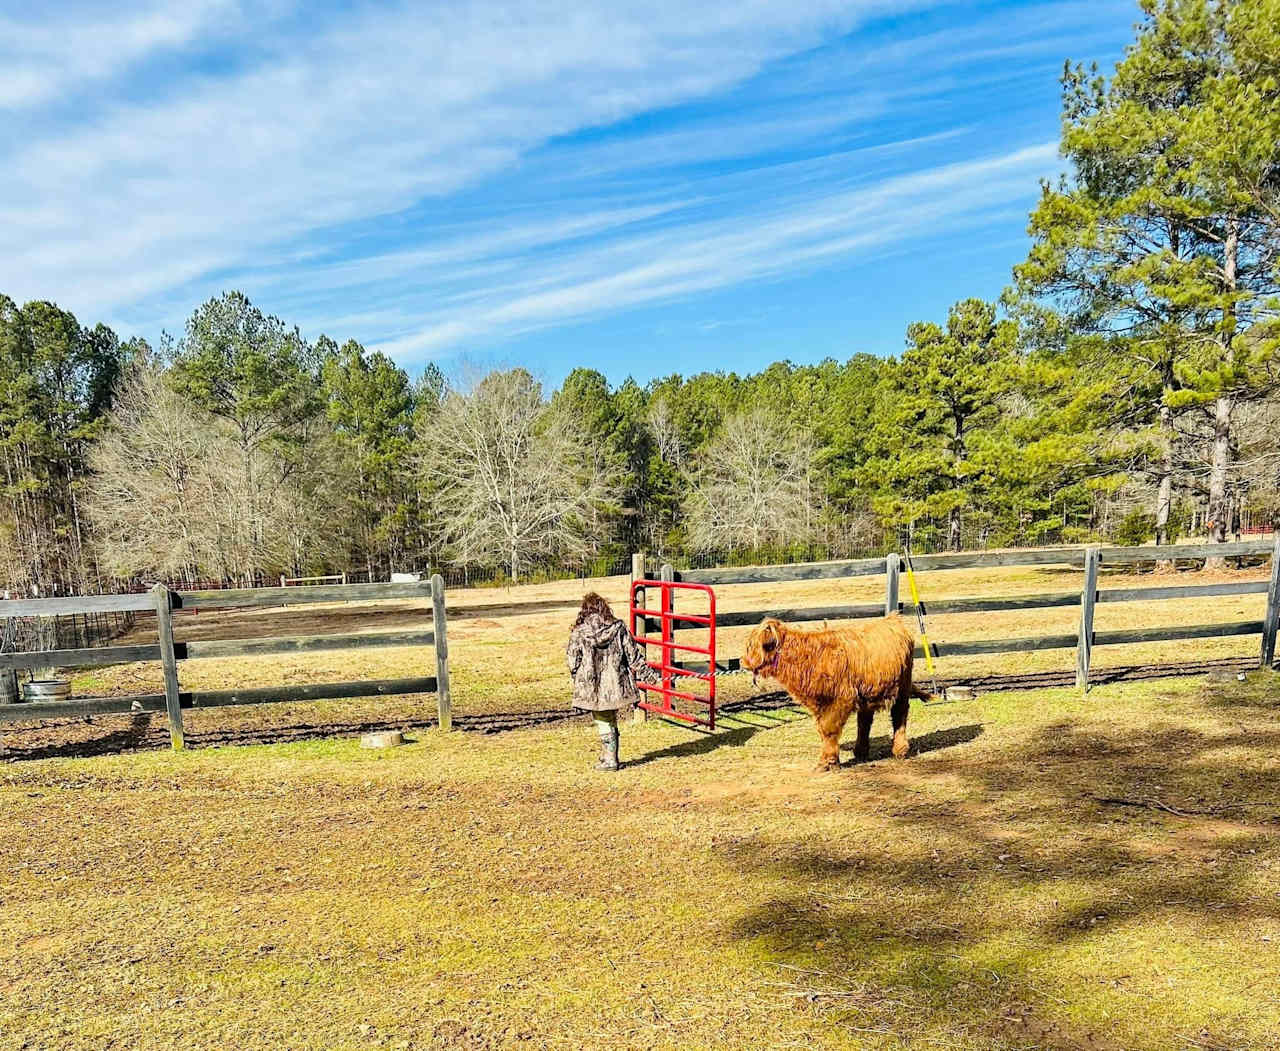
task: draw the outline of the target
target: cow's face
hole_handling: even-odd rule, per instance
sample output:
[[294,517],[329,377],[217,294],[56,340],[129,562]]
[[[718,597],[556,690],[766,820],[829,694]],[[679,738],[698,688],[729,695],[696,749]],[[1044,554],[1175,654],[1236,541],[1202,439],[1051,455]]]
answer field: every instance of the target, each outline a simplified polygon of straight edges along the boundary
[[750,632],[745,643],[741,662],[743,667],[755,675],[764,670],[766,674],[776,666],[776,659],[785,629],[781,622],[773,618],[766,618],[761,624]]

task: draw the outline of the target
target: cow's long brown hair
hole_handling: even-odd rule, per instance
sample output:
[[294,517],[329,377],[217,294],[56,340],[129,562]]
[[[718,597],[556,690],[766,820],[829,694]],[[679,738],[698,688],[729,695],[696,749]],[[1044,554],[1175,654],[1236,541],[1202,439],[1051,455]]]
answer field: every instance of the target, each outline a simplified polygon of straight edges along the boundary
[[577,627],[593,614],[598,614],[607,621],[612,621],[616,619],[607,601],[601,596],[593,591],[584,595],[579,612],[573,626]]
[[873,712],[889,709],[893,724],[893,755],[905,758],[909,748],[906,727],[910,697],[929,698],[912,680],[915,639],[909,625],[897,614],[856,625],[824,630],[798,628],[769,617],[750,632],[743,650],[742,667],[777,680],[791,696],[814,715],[823,744],[819,766],[830,768],[839,765],[839,736],[853,711],[860,713],[855,758],[866,759]]

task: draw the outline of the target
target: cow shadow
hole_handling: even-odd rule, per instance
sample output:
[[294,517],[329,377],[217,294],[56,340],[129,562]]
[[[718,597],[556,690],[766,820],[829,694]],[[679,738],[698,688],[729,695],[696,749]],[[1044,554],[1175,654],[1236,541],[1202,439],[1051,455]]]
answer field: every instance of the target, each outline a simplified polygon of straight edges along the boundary
[[678,723],[695,737],[645,754],[623,764],[628,767],[638,766],[662,759],[691,757],[708,754],[722,747],[739,747],[760,733],[811,718],[808,714],[798,707],[783,690],[724,703],[717,706],[717,727],[713,730],[699,725]]
[[[969,724],[960,726],[936,730],[911,739],[911,746],[908,758],[966,744],[975,740],[985,732],[983,724]],[[892,758],[892,736],[886,734],[871,738],[869,763]],[[855,745],[853,740],[848,740],[841,743],[841,753],[852,753]]]

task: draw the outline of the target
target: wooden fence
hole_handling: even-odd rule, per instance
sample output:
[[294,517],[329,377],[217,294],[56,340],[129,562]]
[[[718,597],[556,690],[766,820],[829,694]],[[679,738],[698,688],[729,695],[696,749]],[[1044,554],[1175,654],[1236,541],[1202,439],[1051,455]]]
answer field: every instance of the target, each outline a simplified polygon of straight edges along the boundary
[[[183,708],[435,692],[441,728],[448,731],[452,727],[444,583],[438,574],[427,581],[410,583],[332,585],[192,591],[173,591],[161,584],[144,593],[0,601],[0,618],[119,612],[155,612],[157,628],[156,644],[44,650],[0,654],[0,669],[88,667],[157,660],[163,668],[164,693],[115,697],[85,698],[0,706],[0,723],[107,713],[165,710],[174,749],[184,747]],[[432,630],[176,642],[173,631],[173,611],[181,610],[279,606],[342,601],[377,601],[428,596],[432,599]],[[179,662],[195,659],[420,645],[434,647],[435,675],[421,677],[209,691],[181,691],[178,670]]]
[[[1260,664],[1269,667],[1275,662],[1280,612],[1280,538],[1236,543],[1131,547],[1089,547],[925,555],[912,558],[915,571],[1041,565],[1065,565],[1082,568],[1081,590],[1010,597],[982,596],[941,599],[925,603],[930,614],[962,613],[1080,607],[1079,627],[1076,633],[934,644],[935,655],[946,656],[1075,649],[1077,686],[1087,687],[1093,651],[1096,647],[1202,638],[1260,635]],[[659,578],[720,586],[884,575],[884,603],[717,613],[717,627],[754,625],[767,616],[798,622],[854,619],[883,615],[894,610],[913,615],[917,607],[898,596],[904,562],[898,553],[883,558],[758,567],[675,570],[669,565],[662,565]],[[1104,631],[1094,631],[1094,610],[1098,603],[1192,599],[1244,594],[1266,594],[1266,608],[1262,620]],[[1102,565],[1128,565],[1270,555],[1270,580],[1191,585],[1098,589],[1098,575]],[[717,671],[740,671],[738,658],[716,661]],[[691,672],[707,672],[708,663],[685,662],[676,666]],[[644,556],[633,556],[633,575],[644,574]],[[692,623],[679,630],[697,630]]]
[[[116,697],[85,698],[0,706],[0,723],[110,713],[166,711],[174,747],[183,748],[183,708],[435,692],[441,729],[452,728],[444,582],[438,574],[431,581],[175,591],[158,584],[147,593],[0,601],[0,618],[154,612],[158,641],[149,644],[0,653],[0,669],[98,666],[158,660],[164,672],[164,693]],[[1273,541],[1148,547],[1090,547],[926,555],[912,559],[916,571],[1064,564],[1082,569],[1080,590],[1007,597],[984,595],[929,601],[930,614],[964,613],[1078,607],[1080,617],[1076,633],[942,643],[935,647],[940,656],[1075,649],[1077,684],[1087,686],[1093,650],[1101,646],[1229,636],[1261,636],[1260,661],[1266,667],[1275,662],[1280,618],[1280,536]],[[178,642],[173,638],[174,611],[432,597],[432,630]],[[181,691],[178,666],[186,660],[418,645],[434,647],[435,676],[203,691]],[[791,621],[847,620],[917,610],[899,596],[903,560],[893,553],[887,557],[791,565],[675,571],[669,564],[661,568],[661,578],[722,586],[883,575],[884,602],[719,613],[718,627],[754,625],[767,615]],[[1262,620],[1095,632],[1094,613],[1097,603],[1191,599],[1266,593],[1266,607]],[[1270,555],[1270,581],[1236,581],[1210,584],[1099,589],[1098,580],[1101,566]],[[716,660],[719,671],[740,671],[738,658]],[[633,577],[645,576],[643,555],[632,557]],[[706,672],[707,663],[679,663],[681,670]]]

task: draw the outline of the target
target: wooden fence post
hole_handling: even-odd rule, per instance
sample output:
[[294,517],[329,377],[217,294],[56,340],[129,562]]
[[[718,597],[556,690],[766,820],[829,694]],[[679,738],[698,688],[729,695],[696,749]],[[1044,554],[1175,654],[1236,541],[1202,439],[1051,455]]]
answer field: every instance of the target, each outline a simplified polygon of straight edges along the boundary
[[437,699],[438,703],[438,723],[440,731],[449,732],[452,728],[451,697],[448,660],[447,625],[444,582],[440,574],[434,574],[431,579],[431,587],[433,606],[433,629],[436,658]]
[[899,594],[899,582],[901,566],[901,558],[897,552],[889,554],[886,558],[885,569],[886,582],[885,605],[885,615],[888,616],[893,613],[899,612],[900,607]]
[[1277,637],[1280,632],[1280,529],[1278,529],[1271,555],[1271,570],[1266,609],[1264,616],[1261,655],[1261,663],[1264,668],[1270,668],[1274,663],[1276,655]]
[[1084,581],[1081,597],[1081,608],[1077,648],[1076,671],[1076,686],[1087,693],[1094,632],[1093,628],[1101,550],[1099,545],[1090,545],[1085,549],[1084,570]]
[[158,583],[152,589],[156,607],[158,639],[163,672],[166,703],[172,746],[173,750],[182,750],[185,746],[183,719],[180,702],[178,673],[174,645],[171,610],[172,606],[172,596],[166,585]]

